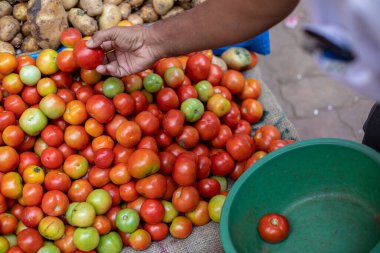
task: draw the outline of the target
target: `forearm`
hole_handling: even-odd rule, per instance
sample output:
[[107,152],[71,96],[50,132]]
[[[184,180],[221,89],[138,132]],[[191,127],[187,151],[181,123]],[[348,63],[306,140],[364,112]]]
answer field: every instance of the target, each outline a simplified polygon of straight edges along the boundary
[[149,28],[153,41],[159,45],[160,57],[165,57],[184,54],[195,51],[219,47],[229,45],[249,39],[261,33],[279,22],[287,16],[296,6],[299,0],[208,0],[203,4],[172,18],[158,22],[153,25]]

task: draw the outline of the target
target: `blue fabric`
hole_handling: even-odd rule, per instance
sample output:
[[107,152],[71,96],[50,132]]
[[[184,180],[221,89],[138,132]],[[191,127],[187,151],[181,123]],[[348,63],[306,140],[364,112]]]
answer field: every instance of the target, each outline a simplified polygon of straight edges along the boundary
[[[30,56],[34,59],[36,60],[40,52],[39,50],[38,52],[36,52],[28,54]],[[64,47],[62,47],[58,49],[57,52],[60,52],[66,48]]]
[[249,40],[233,45],[220,48],[213,50],[213,53],[218,56],[231,47],[243,47],[250,51],[253,51],[259,54],[266,55],[270,54],[271,50],[270,45],[270,38],[269,31],[267,31]]

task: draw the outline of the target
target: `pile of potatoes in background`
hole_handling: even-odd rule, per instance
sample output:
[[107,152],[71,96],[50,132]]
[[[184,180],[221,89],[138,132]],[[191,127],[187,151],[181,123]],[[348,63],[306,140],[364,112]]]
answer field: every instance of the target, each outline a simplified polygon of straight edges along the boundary
[[59,37],[62,31],[71,26],[80,30],[84,36],[92,36],[96,31],[116,26],[121,20],[128,20],[134,25],[141,25],[145,23],[150,23],[176,15],[205,1],[206,0],[92,0],[8,0],[6,1],[0,0],[0,52],[9,52],[13,54],[25,52],[32,52],[47,48],[51,48],[56,49],[60,46]]

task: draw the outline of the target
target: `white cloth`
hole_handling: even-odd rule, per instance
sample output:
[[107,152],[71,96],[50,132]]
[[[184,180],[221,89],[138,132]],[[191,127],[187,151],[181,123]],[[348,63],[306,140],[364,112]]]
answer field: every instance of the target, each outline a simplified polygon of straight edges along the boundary
[[307,0],[309,5],[313,24],[327,37],[332,37],[350,47],[355,56],[355,60],[349,63],[344,63],[325,58],[320,54],[316,56],[322,68],[335,77],[361,93],[380,102],[380,0]]

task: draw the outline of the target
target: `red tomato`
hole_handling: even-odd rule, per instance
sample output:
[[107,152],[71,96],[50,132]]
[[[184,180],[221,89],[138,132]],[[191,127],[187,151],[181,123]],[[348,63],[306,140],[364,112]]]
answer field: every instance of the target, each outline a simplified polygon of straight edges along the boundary
[[66,127],[64,134],[64,140],[67,145],[71,148],[78,150],[80,150],[88,146],[90,140],[88,135],[85,130],[84,127],[80,126],[71,126],[73,125]]
[[195,124],[196,129],[198,130],[199,134],[201,140],[208,141],[213,139],[218,136],[219,131],[221,126],[219,118],[213,113],[209,111],[206,111],[202,116]]
[[27,253],[37,253],[38,250],[43,246],[44,240],[43,238],[37,230],[32,228],[26,228],[17,234],[17,243],[20,248]]
[[146,136],[142,138],[137,147],[137,149],[149,149],[155,152],[156,153],[158,153],[158,148],[156,140],[152,137],[150,136]]
[[128,160],[130,156],[134,151],[134,149],[128,148],[126,148],[119,144],[116,144],[113,150],[115,155],[114,160],[114,164],[118,165],[116,164],[122,163],[127,164]]
[[145,200],[141,207],[140,211],[140,215],[143,220],[144,221],[149,224],[157,224],[161,222],[164,217],[165,213],[165,209],[163,205],[160,200],[154,199],[149,199]]
[[116,216],[119,211],[123,209],[122,208],[118,206],[114,206],[112,207],[107,211],[106,216],[111,222],[111,224],[112,230],[116,230],[117,229],[116,224]]
[[183,148],[176,143],[172,143],[172,144],[165,148],[165,151],[167,151],[171,153],[177,157],[180,154],[186,151],[187,150]]
[[62,192],[57,190],[52,190],[54,191],[49,191],[45,193],[42,199],[42,202],[41,207],[45,214],[49,215],[50,216],[58,216],[63,215],[66,211],[69,205],[69,200],[67,196]]
[[112,227],[111,222],[107,217],[102,215],[98,215],[97,217],[96,215],[94,222],[92,226],[98,231],[99,235],[102,235],[107,234],[111,231]]
[[272,213],[264,216],[260,219],[258,226],[258,231],[261,238],[267,242],[272,243],[277,243],[282,241],[286,239],[288,236],[290,228],[288,221],[284,216],[277,214]]
[[110,148],[102,148],[100,149],[95,151],[95,155],[94,162],[96,166],[102,169],[105,169],[111,166],[112,163],[114,158],[114,154],[112,149]]
[[197,53],[191,56],[190,56],[187,62],[186,69],[186,75],[195,83],[207,79],[209,75],[211,66],[211,61],[208,57],[201,53]]
[[16,217],[12,214],[6,213],[1,213],[0,216],[0,233],[3,235],[8,235],[13,233],[16,232],[18,222]]
[[62,89],[58,89],[57,93],[56,93],[66,104],[76,99],[75,98],[74,92],[69,89],[61,88]]
[[220,83],[223,73],[222,69],[217,65],[215,64],[211,64],[210,69],[210,71],[207,80],[214,86],[220,85],[218,84]]
[[160,241],[165,239],[167,237],[169,229],[167,224],[163,223],[159,223],[157,224],[144,224],[144,228],[150,235],[153,241]]
[[258,58],[256,53],[252,51],[250,51],[250,53],[252,60],[250,64],[247,68],[247,69],[251,69],[256,66],[258,62]]
[[17,67],[16,71],[18,74],[23,66],[31,65],[35,65],[36,63],[36,61],[31,56],[27,55],[22,55],[17,57]]
[[246,163],[245,161],[243,162],[236,163],[236,164],[233,170],[229,175],[230,178],[235,181],[244,173],[247,168],[246,167]]
[[74,181],[73,181],[69,190],[67,194],[71,202],[82,202],[86,201],[87,196],[90,194],[93,189],[92,185],[86,180],[84,179],[79,179]]
[[175,67],[171,67],[166,71],[165,72],[164,76],[165,82],[169,87],[173,88],[177,88],[180,86],[181,86],[185,79],[185,76],[183,71],[182,68]]
[[228,174],[233,171],[235,165],[233,160],[231,156],[226,152],[223,151],[215,154],[210,157],[212,165],[211,167],[211,171],[213,175],[220,176],[224,176]]
[[131,179],[131,175],[129,175],[127,165],[123,163],[119,163],[113,167],[112,168],[110,171],[109,175],[111,182],[117,185],[120,185],[128,183]]
[[280,132],[275,126],[271,125],[266,125],[262,127],[261,127],[255,132],[254,139],[256,146],[259,151],[267,151],[271,142],[274,140],[280,140],[281,138],[281,134]]
[[[116,134],[119,127],[125,122],[127,122],[127,119],[124,117],[120,115],[116,114],[110,122],[106,124],[105,129],[107,134],[115,140],[116,140]],[[100,124],[99,121],[98,123]]]
[[239,98],[242,100],[250,98],[254,99],[258,99],[259,95],[260,97],[261,90],[261,86],[259,81],[255,79],[251,78],[250,78],[246,80],[243,90],[239,95]]
[[158,156],[154,151],[147,149],[139,149],[135,151],[134,151],[129,158],[128,163],[128,172],[135,178],[142,178],[152,174],[158,171],[160,167],[160,161]]
[[166,176],[166,190],[165,195],[161,198],[168,201],[172,199],[173,195],[173,194],[178,187],[178,186],[172,178],[171,176]]
[[189,212],[185,214],[188,219],[190,219],[193,225],[200,226],[207,225],[205,224],[209,223],[210,219],[208,208],[208,202],[201,200],[198,204],[196,208],[191,212]]
[[2,133],[2,139],[4,143],[8,146],[12,147],[16,147],[22,144],[23,141],[25,137],[25,135],[23,131],[20,126],[16,125],[9,125],[11,126],[7,126]]
[[[94,93],[97,94],[102,94],[102,87],[103,81],[100,81],[102,77],[103,76],[94,69],[92,70],[83,69],[83,67],[80,71],[80,77],[84,83],[85,83],[88,85],[92,85],[96,84],[94,88]],[[77,90],[72,89],[75,91]]]
[[139,193],[136,190],[136,183],[133,181],[131,181],[125,184],[121,185],[120,184],[119,191],[120,195],[122,200],[126,202],[131,202],[135,200],[139,197]]
[[165,176],[164,176],[160,174],[154,174],[145,178],[138,180],[136,184],[136,191],[141,195],[147,198],[159,198],[163,197],[166,191],[167,183]]
[[28,227],[37,227],[44,216],[44,214],[40,207],[34,206],[30,206],[25,208],[24,208],[21,215],[21,220],[24,225]]
[[173,142],[173,138],[165,133],[161,127],[158,132],[158,133],[155,138],[159,147],[163,148],[168,146]]
[[220,94],[224,97],[230,101],[232,101],[232,95],[228,88],[227,88],[223,86],[214,86],[213,89],[215,94]]
[[179,187],[173,194],[172,202],[176,210],[180,212],[189,212],[194,210],[198,204],[199,200],[199,196],[198,192],[195,187],[191,186],[186,186],[182,187]]
[[134,111],[135,107],[135,102],[133,98],[128,94],[124,93],[120,93],[122,94],[117,94],[113,99],[113,103],[118,113],[123,116],[127,116],[131,115]]
[[141,135],[142,135],[140,126],[136,123],[132,121],[126,121],[119,126],[116,132],[116,138],[117,142],[127,148],[130,148],[134,146],[139,143],[141,139]]
[[94,94],[93,89],[89,86],[81,86],[75,93],[75,95],[77,99],[84,103],[87,103],[88,99]]
[[42,151],[41,158],[41,162],[45,168],[50,169],[57,169],[61,167],[63,163],[64,159],[62,152],[57,148],[51,147],[49,147]]
[[78,66],[75,60],[73,51],[69,50],[65,50],[58,53],[56,60],[57,65],[60,70],[66,72],[72,72],[78,68]]
[[153,136],[153,135],[157,134],[158,130],[160,126],[160,122],[159,119],[150,112],[146,111],[145,111],[138,113],[134,120],[139,126],[141,130],[143,135]]
[[218,135],[213,139],[212,138],[211,144],[212,144],[214,148],[224,148],[227,142],[232,136],[232,132],[229,126],[225,125],[221,125]]
[[62,238],[55,241],[54,244],[60,249],[62,253],[70,253],[75,251],[76,250],[76,246],[74,244],[73,237],[74,231],[75,233],[75,228],[71,226],[67,225],[66,224],[64,234]]
[[63,144],[63,131],[58,127],[54,125],[47,125],[43,130],[41,134],[41,138],[43,139],[46,144],[52,147],[57,147]]
[[119,187],[114,184],[110,183],[109,183],[104,186],[101,188],[107,191],[110,195],[112,199],[112,206],[116,206],[120,204],[121,202],[121,197],[119,191]]
[[130,93],[134,91],[141,90],[143,85],[142,81],[143,82],[141,77],[135,74],[131,74],[133,75],[126,76],[122,78],[122,80],[124,84],[126,92]]
[[72,75],[73,74],[66,72],[59,71],[52,75],[50,75],[50,78],[54,81],[58,88],[69,88],[73,82]]
[[4,213],[7,209],[7,204],[6,199],[1,193],[0,196],[0,213]]
[[78,29],[74,28],[67,28],[61,33],[60,38],[60,42],[66,47],[73,48],[76,44],[82,40],[82,35],[80,31]]
[[74,56],[76,61],[79,66],[80,67],[84,69],[91,70],[95,69],[98,66],[102,64],[105,56],[104,50],[100,47],[92,49],[86,47],[86,41],[82,40],[82,41],[77,42],[74,47]]
[[200,180],[197,185],[200,196],[206,198],[211,198],[216,195],[220,193],[221,189],[219,182],[216,179],[212,178],[207,178]]
[[11,147],[6,146],[2,146],[1,148],[0,146],[0,172],[5,173],[12,171],[16,169],[19,163],[19,156],[15,149]]
[[174,170],[173,168],[172,176],[175,182],[181,186],[190,186],[194,184],[196,180],[197,171],[197,167],[196,162],[192,159],[185,157],[178,157],[174,165]]
[[200,155],[198,159],[197,168],[197,178],[199,179],[203,179],[208,177],[210,173],[211,169],[211,161],[209,157],[205,155]]
[[187,149],[192,148],[194,148],[197,144],[199,140],[199,133],[197,129],[195,127],[191,126],[184,126],[184,127],[182,131],[176,138],[176,142],[182,147]]
[[234,70],[227,70],[227,71],[223,73],[222,79],[221,81],[221,85],[229,89],[231,93],[236,95],[237,94],[241,93],[243,91],[244,87],[245,80],[243,75],[241,72]]
[[162,77],[164,77],[165,72],[170,68],[172,67],[176,67],[182,69],[182,64],[180,60],[178,58],[174,57],[169,57],[171,58],[166,58],[159,60],[159,61],[156,67],[155,72]]
[[149,102],[146,96],[140,91],[135,91],[130,94],[134,100],[135,102],[135,114],[137,114],[143,111],[146,111],[148,107],[149,103]]
[[192,230],[192,223],[188,218],[181,216],[179,216],[175,218],[170,226],[170,234],[175,238],[183,239],[187,237],[191,234]]
[[234,129],[234,133],[237,134],[244,134],[251,135],[252,130],[251,125],[248,121],[244,120],[240,120],[238,123],[237,127]]
[[26,206],[35,206],[40,204],[42,200],[44,192],[43,188],[40,184],[32,183],[28,183],[24,185],[22,192],[22,198]]
[[235,134],[227,141],[226,145],[226,149],[229,153],[236,161],[241,162],[248,159],[255,150],[255,146],[252,145],[250,136],[242,134]]
[[161,152],[159,152],[160,166],[160,170],[158,171],[162,174],[167,175],[171,174],[172,170],[173,170],[176,159],[176,158],[172,153],[165,151]]
[[136,250],[143,250],[149,247],[151,243],[151,239],[150,234],[146,231],[142,229],[138,229],[130,235],[129,239],[129,243],[132,248]]
[[10,111],[1,111],[0,114],[0,132],[2,132],[7,126],[11,125],[15,125],[16,123],[16,118],[14,113]]
[[58,148],[62,153],[65,160],[71,155],[76,153],[75,149],[72,148],[67,145],[68,144],[63,143],[63,144],[58,147]]
[[175,91],[171,88],[162,88],[156,95],[156,101],[159,108],[161,110],[165,112],[167,112],[172,109],[176,109],[179,107],[180,103],[179,104],[179,99]]
[[9,95],[11,96],[7,96],[4,100],[4,107],[6,111],[10,111],[13,112],[17,119],[18,118],[19,118],[26,109],[28,109],[28,107],[27,105],[22,99],[19,95]]
[[135,210],[139,213],[141,208],[141,206],[146,199],[143,197],[141,196],[139,197],[135,200],[131,202],[130,201],[127,205],[127,208],[131,208]]
[[287,145],[289,144],[284,140],[273,140],[270,143],[269,147],[268,145],[268,153],[272,152],[278,149]]
[[111,121],[113,117],[115,112],[115,108],[111,101],[109,99],[102,95],[93,95],[87,100],[86,107],[87,111],[91,117],[95,119],[100,123],[107,123]]
[[168,111],[164,116],[162,122],[162,127],[165,133],[171,137],[175,137],[182,132],[185,119],[184,113],[182,111],[173,109],[173,110]]
[[89,118],[85,123],[85,130],[89,135],[93,137],[97,137],[103,134],[104,130],[104,126],[94,119],[93,118]]
[[246,120],[250,123],[253,124],[259,122],[262,117],[263,113],[263,108],[261,104],[258,100],[252,99],[245,99],[242,103],[240,107],[241,115],[242,119]]
[[177,89],[176,92],[178,96],[180,104],[181,103],[186,100],[190,98],[197,98],[198,96],[198,94],[196,90],[193,86],[189,85],[183,85]]
[[22,99],[29,105],[33,105],[38,104],[42,97],[40,95],[37,90],[37,87],[35,86],[25,86],[21,94]]
[[46,189],[46,190],[50,191],[54,190],[58,190],[63,192],[67,192],[69,189],[71,185],[71,181],[69,176],[65,173],[55,170],[51,171],[49,171],[45,176],[44,181],[44,185]]
[[109,175],[110,169],[102,169],[95,166],[91,168],[88,174],[88,180],[92,186],[98,188],[102,187],[108,183],[109,183],[110,180]]

